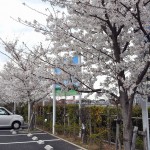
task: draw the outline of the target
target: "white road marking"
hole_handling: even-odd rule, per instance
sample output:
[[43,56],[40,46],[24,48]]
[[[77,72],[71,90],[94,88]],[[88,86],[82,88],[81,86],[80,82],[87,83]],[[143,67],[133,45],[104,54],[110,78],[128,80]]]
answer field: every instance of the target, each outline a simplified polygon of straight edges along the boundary
[[0,132],[6,132],[6,131],[10,132],[10,130],[0,130]]
[[[0,135],[0,137],[3,136],[15,136],[24,135],[28,135],[26,134],[18,134],[14,135],[10,134],[12,135]],[[33,135],[36,135],[41,134],[39,135],[44,134],[48,134],[46,133],[33,133]]]
[[32,140],[37,141],[38,139],[38,137],[34,136],[33,135]]
[[[0,145],[11,144],[17,144],[30,143],[37,143],[37,141],[27,141],[23,142],[14,142],[4,143],[0,143]],[[54,139],[52,140],[42,140],[45,141],[60,141],[60,139]]]

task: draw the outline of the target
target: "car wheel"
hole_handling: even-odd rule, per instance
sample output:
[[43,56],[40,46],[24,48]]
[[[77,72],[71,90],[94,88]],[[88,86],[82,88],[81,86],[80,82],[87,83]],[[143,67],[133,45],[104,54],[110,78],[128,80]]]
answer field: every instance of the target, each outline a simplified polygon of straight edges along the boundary
[[15,129],[19,129],[21,125],[19,121],[16,121],[12,123],[12,128]]

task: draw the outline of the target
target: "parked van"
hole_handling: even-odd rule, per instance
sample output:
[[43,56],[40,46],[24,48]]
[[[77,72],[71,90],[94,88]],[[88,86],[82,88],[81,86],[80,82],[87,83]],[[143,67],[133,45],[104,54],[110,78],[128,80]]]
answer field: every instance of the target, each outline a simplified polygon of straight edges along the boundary
[[9,127],[14,129],[18,129],[24,124],[24,120],[22,116],[20,115],[14,114],[10,112],[10,111],[3,107],[0,107],[0,127],[1,127],[5,128],[3,127],[9,128]]

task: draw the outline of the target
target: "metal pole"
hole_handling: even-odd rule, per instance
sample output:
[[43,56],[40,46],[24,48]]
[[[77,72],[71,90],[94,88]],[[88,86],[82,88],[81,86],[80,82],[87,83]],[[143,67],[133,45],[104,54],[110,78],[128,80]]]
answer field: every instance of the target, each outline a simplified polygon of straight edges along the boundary
[[[82,93],[79,93],[79,128],[81,125],[81,110],[82,104],[81,100],[82,98]],[[79,54],[78,58],[78,62],[80,69],[80,70],[82,74],[81,61],[81,54]],[[81,136],[81,131],[80,129],[79,136],[80,138]],[[81,85],[80,84],[80,86],[81,86]]]
[[[82,68],[81,68],[81,54],[79,54],[79,56],[78,56],[78,62],[80,67],[80,70],[82,74]],[[81,98],[82,98],[82,96],[81,93],[79,93],[79,113],[81,108]],[[80,114],[79,114],[80,115]],[[79,116],[80,117],[80,116]]]
[[53,122],[52,129],[52,133],[55,134],[55,130],[56,118],[56,95],[55,88],[55,84],[53,84]]
[[[82,106],[81,101],[81,93],[79,93],[79,127],[81,127],[81,122],[82,124],[81,119],[81,104]],[[80,129],[79,136],[80,138],[81,136],[81,131]]]
[[14,108],[13,113],[16,114],[16,102],[14,102]]
[[43,106],[45,106],[45,100],[43,100],[42,103]]
[[147,140],[147,149],[150,150],[150,143],[149,139],[150,141],[149,136],[149,124],[148,115],[148,111],[147,100],[142,100],[141,102],[142,114],[143,128],[144,133],[146,130],[147,134],[146,132]]
[[79,93],[79,111],[81,109],[81,105],[82,105],[81,101],[82,97],[81,93]]
[[65,90],[65,94],[64,105],[64,136],[66,132],[66,92]]
[[28,102],[28,126],[30,123],[30,119],[31,115],[30,117],[31,113],[31,104],[29,99]]

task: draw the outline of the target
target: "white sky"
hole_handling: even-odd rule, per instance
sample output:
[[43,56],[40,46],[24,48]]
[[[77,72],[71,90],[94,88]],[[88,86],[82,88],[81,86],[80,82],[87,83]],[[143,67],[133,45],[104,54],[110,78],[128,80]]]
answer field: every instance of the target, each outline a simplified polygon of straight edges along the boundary
[[[19,17],[25,20],[32,21],[35,19],[45,24],[45,16],[38,14],[38,13],[31,10],[22,4],[24,2],[33,8],[37,9],[39,11],[45,12],[45,8],[46,8],[50,5],[47,3],[42,2],[42,0],[0,0],[0,37],[5,41],[12,41],[16,39],[16,38],[19,39],[20,42],[24,42],[29,46],[33,45],[37,45],[40,42],[44,42],[44,36],[43,36],[39,33],[33,32],[35,31],[31,28],[25,26],[17,22],[10,18],[12,17],[16,19]],[[0,70],[6,61],[8,58],[2,54],[0,52]],[[0,51],[4,52],[4,51],[1,45],[0,44]]]

